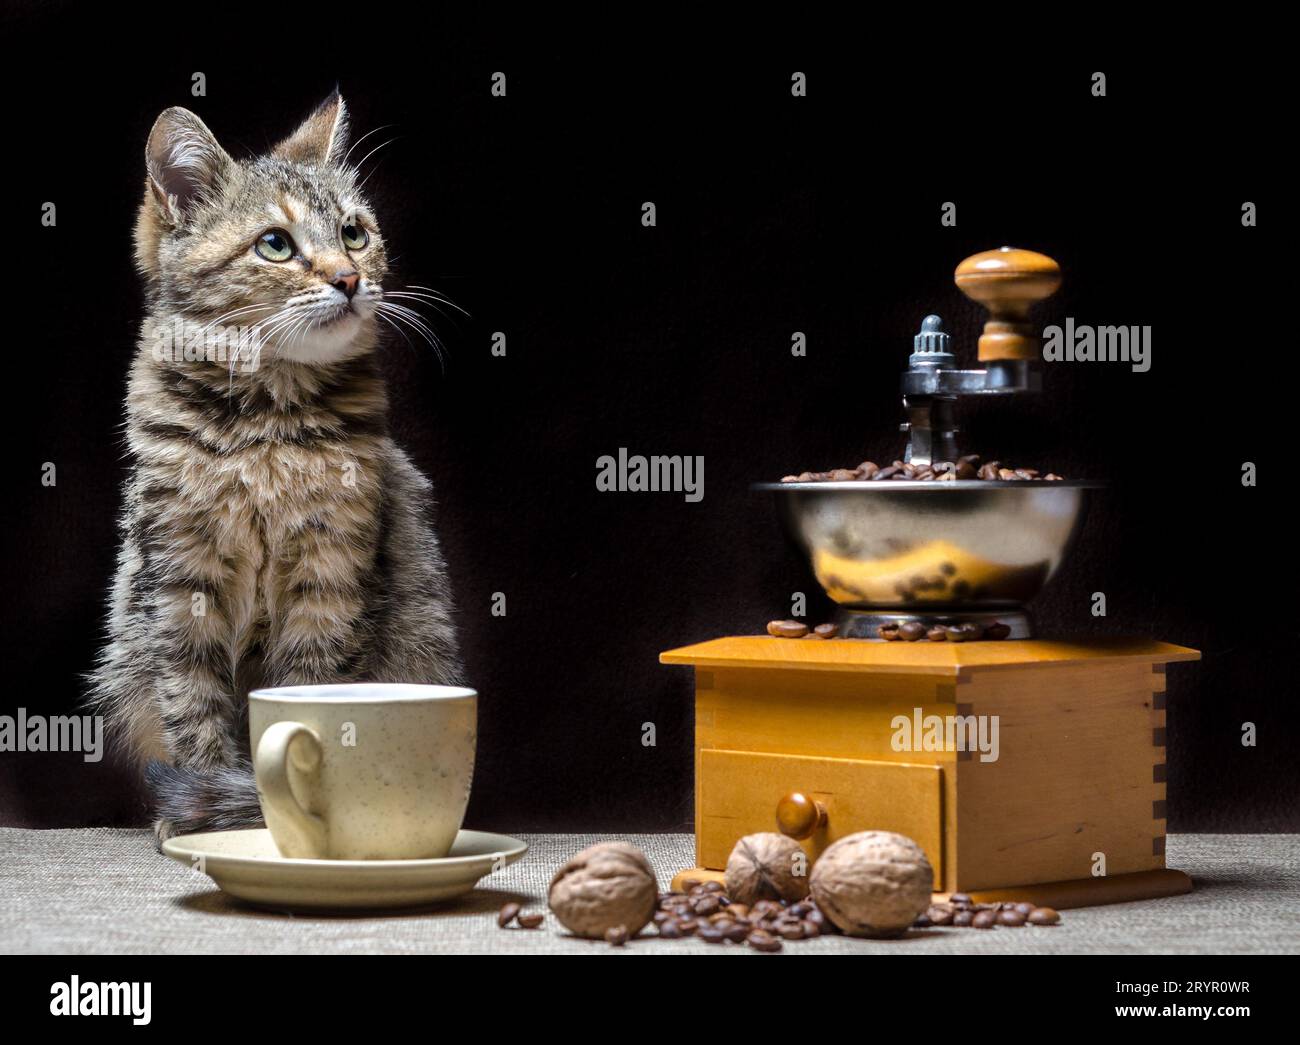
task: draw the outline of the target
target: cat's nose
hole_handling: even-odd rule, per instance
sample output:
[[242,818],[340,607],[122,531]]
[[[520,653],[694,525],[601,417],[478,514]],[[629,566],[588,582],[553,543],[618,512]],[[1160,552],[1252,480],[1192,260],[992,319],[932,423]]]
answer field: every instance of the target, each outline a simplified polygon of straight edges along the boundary
[[359,274],[354,270],[348,269],[336,272],[331,282],[332,286],[343,292],[348,299],[352,298],[359,283]]

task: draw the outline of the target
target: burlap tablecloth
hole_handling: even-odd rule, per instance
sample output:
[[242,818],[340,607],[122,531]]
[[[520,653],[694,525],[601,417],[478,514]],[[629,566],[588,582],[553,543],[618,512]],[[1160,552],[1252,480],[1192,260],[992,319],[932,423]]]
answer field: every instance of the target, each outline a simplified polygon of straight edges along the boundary
[[[108,829],[47,830],[0,829],[0,951],[29,953],[627,953],[750,953],[744,948],[711,946],[696,940],[637,940],[621,950],[568,937],[551,917],[538,931],[496,929],[494,913],[509,898],[544,910],[546,886],[553,871],[568,855],[593,842],[621,836],[646,850],[664,887],[675,872],[694,863],[690,835],[522,835],[531,849],[521,861],[485,879],[478,891],[446,908],[383,916],[325,916],[280,914],[247,908],[225,897],[208,878],[156,853],[147,831]],[[1168,864],[1191,873],[1197,887],[1191,895],[1065,912],[1062,925],[1051,929],[926,930],[899,941],[873,942],[830,937],[787,945],[786,953],[886,952],[897,954],[966,953],[1300,953],[1300,835],[1179,835],[1168,839]]]

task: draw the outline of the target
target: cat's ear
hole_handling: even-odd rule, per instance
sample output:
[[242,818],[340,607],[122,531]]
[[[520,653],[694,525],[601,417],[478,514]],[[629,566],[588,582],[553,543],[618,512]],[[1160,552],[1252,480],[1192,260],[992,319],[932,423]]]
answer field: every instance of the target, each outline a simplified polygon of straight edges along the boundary
[[211,196],[234,162],[219,144],[212,133],[196,115],[182,108],[173,107],[164,111],[157,119],[150,133],[146,149],[146,163],[150,190],[165,222],[178,227],[184,224],[199,203]]
[[274,148],[273,155],[295,162],[320,166],[340,163],[344,154],[348,129],[347,110],[337,88],[303,123],[295,132]]

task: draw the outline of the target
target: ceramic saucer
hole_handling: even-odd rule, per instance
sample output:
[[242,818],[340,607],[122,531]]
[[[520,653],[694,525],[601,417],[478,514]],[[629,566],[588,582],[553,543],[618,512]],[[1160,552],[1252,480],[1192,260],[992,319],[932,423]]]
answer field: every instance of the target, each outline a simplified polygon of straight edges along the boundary
[[502,835],[461,829],[447,857],[436,859],[365,861],[285,858],[280,855],[267,829],[244,829],[177,836],[163,842],[163,852],[177,861],[208,874],[225,893],[251,903],[279,908],[372,909],[416,906],[444,901],[470,892],[482,877],[517,860],[528,850],[525,842]]

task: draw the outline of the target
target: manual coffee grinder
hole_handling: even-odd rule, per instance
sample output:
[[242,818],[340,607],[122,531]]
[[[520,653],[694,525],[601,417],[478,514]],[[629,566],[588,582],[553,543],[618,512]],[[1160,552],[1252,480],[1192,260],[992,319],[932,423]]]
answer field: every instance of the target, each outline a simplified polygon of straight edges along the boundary
[[[937,896],[965,891],[980,903],[1016,898],[1060,909],[1189,892],[1190,878],[1165,866],[1165,666],[1199,658],[1197,651],[1144,638],[1049,640],[1035,638],[1026,605],[1058,569],[1082,522],[1091,481],[951,478],[942,481],[878,480],[758,484],[775,495],[787,529],[809,556],[814,576],[840,608],[837,639],[727,636],[663,653],[660,662],[695,668],[695,824],[697,865],[677,877],[719,878],[738,838],[776,829],[799,841],[813,862],[825,847],[846,834],[875,829],[902,833],[922,845],[934,869]],[[908,441],[902,460],[920,466],[961,460],[955,409],[964,395],[1007,396],[1039,389],[1039,345],[1028,311],[1061,284],[1057,263],[1035,252],[1003,248],[969,257],[955,271],[957,287],[990,311],[978,347],[979,369],[958,369],[954,348],[937,315],[923,320],[901,381]],[[880,626],[917,621],[926,627],[995,620],[1011,628],[1006,641],[882,641]],[[996,750],[953,740],[980,730],[997,737]],[[932,724],[953,722],[943,744],[934,747]]]

